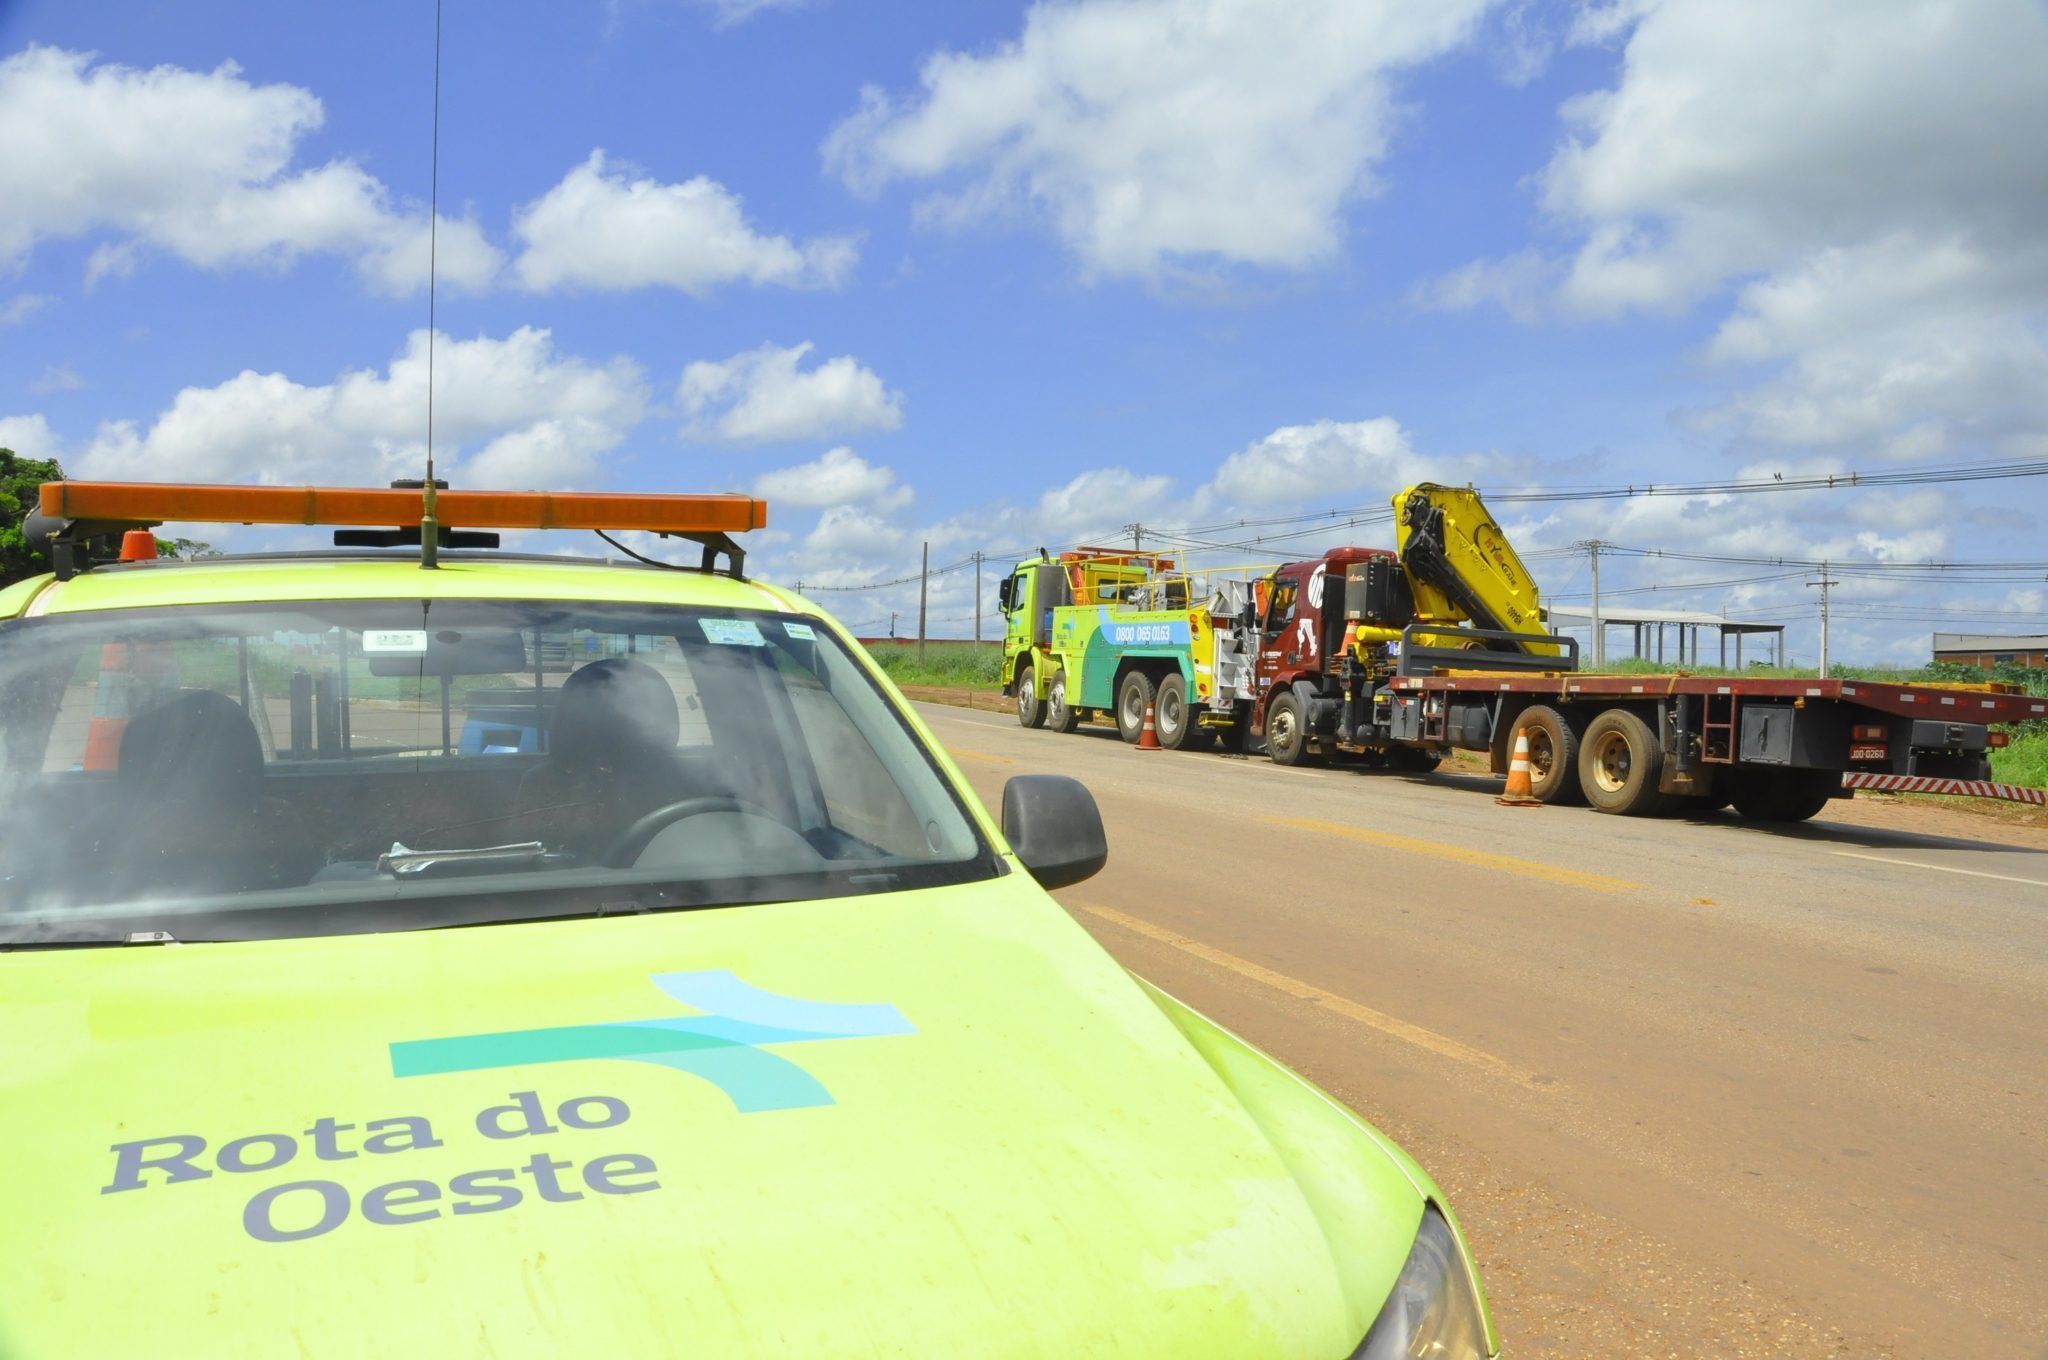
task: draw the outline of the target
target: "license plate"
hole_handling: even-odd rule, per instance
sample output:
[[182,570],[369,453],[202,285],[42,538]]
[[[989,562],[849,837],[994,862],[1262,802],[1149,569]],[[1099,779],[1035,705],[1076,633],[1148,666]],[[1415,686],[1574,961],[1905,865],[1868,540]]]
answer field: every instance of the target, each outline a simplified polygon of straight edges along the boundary
[[1888,758],[1888,748],[1884,745],[1851,745],[1849,756],[1850,762],[1883,761]]

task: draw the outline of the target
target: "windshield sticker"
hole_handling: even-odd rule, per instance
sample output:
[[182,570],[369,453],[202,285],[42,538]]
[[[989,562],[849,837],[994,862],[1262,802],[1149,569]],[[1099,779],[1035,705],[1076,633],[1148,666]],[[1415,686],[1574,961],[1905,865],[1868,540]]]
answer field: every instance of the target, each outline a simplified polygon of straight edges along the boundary
[[371,655],[404,654],[414,655],[423,654],[428,650],[427,633],[423,630],[365,630],[362,634],[362,652]]
[[[357,1217],[370,1226],[397,1226],[512,1209],[526,1203],[560,1204],[597,1196],[624,1196],[663,1189],[660,1169],[650,1155],[621,1151],[610,1141],[593,1150],[579,1135],[620,1129],[633,1118],[627,1102],[615,1095],[581,1094],[559,1099],[526,1089],[456,1119],[403,1114],[351,1122],[326,1114],[301,1131],[253,1133],[213,1145],[199,1134],[177,1133],[111,1144],[114,1166],[102,1195],[243,1175],[281,1173],[256,1189],[240,1212],[244,1231],[257,1242],[288,1243],[325,1236]],[[741,1114],[833,1105],[835,1099],[811,1073],[762,1046],[914,1034],[916,1030],[894,1006],[811,1001],[757,989],[727,970],[656,974],[649,978],[664,994],[701,1014],[390,1042],[391,1073],[397,1079],[588,1060],[623,1060],[664,1066],[715,1084]],[[445,1146],[452,1138],[486,1164],[442,1179],[389,1179],[379,1163],[384,1156]],[[531,1139],[571,1134],[536,1151]]]
[[816,632],[812,626],[793,622],[787,622],[783,626],[788,636],[794,639],[809,641],[816,641]]
[[765,645],[765,639],[758,626],[752,620],[703,618],[698,621],[707,639],[714,644],[759,647]]

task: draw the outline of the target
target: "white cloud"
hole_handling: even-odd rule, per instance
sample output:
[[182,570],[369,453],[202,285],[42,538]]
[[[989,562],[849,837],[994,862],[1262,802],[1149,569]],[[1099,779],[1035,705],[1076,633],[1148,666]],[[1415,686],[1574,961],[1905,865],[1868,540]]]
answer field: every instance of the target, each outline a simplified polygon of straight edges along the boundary
[[912,488],[897,481],[892,469],[869,463],[848,447],[832,448],[815,461],[766,473],[754,483],[753,494],[775,503],[806,507],[830,507],[867,503],[884,512],[902,509],[913,500]]
[[28,383],[28,390],[33,393],[41,394],[59,391],[73,391],[81,389],[85,384],[80,375],[68,365],[54,364],[47,366],[39,376]]
[[[889,560],[900,556],[904,547],[903,531],[874,510],[854,505],[837,505],[826,509],[803,543],[805,553],[814,560],[833,561]],[[810,579],[825,579],[815,574]]]
[[1378,189],[1371,171],[1384,157],[1395,121],[1394,75],[1459,46],[1470,36],[1488,0],[1403,4],[1364,0],[1078,0],[1032,5],[1019,36],[982,55],[940,51],[925,62],[918,93],[898,100],[873,87],[824,143],[826,165],[855,188],[869,192],[895,180],[940,182],[920,211],[940,223],[1013,212],[1043,216],[1092,272],[1150,277],[1206,259],[1294,269],[1333,257],[1342,238],[1344,205]]
[[1592,45],[1610,42],[1628,31],[1655,6],[1658,0],[1586,0],[1577,7],[1566,41],[1573,45]]
[[850,356],[837,356],[806,370],[800,364],[814,346],[809,342],[787,347],[770,344],[717,361],[696,361],[685,366],[676,397],[689,421],[684,434],[738,442],[764,442],[827,438],[839,435],[897,429],[901,424],[902,393],[887,390],[879,376]]
[[513,270],[521,286],[538,291],[561,289],[625,289],[661,285],[699,296],[720,285],[737,282],[809,288],[837,286],[853,268],[858,250],[850,237],[821,237],[799,244],[784,236],[759,234],[745,218],[739,198],[706,176],[671,185],[610,170],[603,150],[596,150],[549,191],[515,213],[513,232],[522,246]]
[[807,7],[813,0],[697,0],[698,5],[712,10],[715,26],[722,28],[738,25],[768,11]]
[[1196,499],[1202,508],[1259,508],[1332,502],[1366,490],[1389,498],[1398,488],[1429,476],[1447,477],[1442,458],[1433,462],[1416,455],[1405,432],[1391,417],[1349,422],[1325,420],[1307,425],[1285,426],[1226,458]]
[[0,306],[0,327],[9,327],[23,324],[41,310],[57,300],[53,297],[41,294],[25,293],[16,295]]
[[60,452],[60,441],[42,414],[31,414],[24,416],[0,417],[0,448],[9,449],[26,458],[43,459],[57,457]]
[[1135,520],[1164,507],[1176,483],[1167,475],[1135,473],[1120,467],[1089,470],[1042,494],[1029,518],[1041,534],[1050,534],[1055,541],[1102,536],[1108,518],[1129,514]]
[[[395,207],[384,185],[350,160],[294,169],[296,146],[323,122],[323,107],[311,92],[287,84],[251,85],[231,62],[205,73],[164,65],[146,71],[51,47],[31,47],[0,61],[0,267],[20,267],[40,241],[110,231],[118,237],[94,250],[87,283],[129,272],[141,246],[164,250],[201,267],[286,266],[306,254],[331,254],[352,260],[370,287],[387,292],[410,292],[425,283],[424,215]],[[442,219],[442,276],[456,288],[481,289],[496,271],[499,257],[472,222]]]
[[[327,385],[304,385],[281,374],[246,371],[216,386],[185,388],[144,430],[131,420],[105,423],[75,459],[79,475],[157,481],[335,482],[353,485],[380,484],[395,476],[419,475],[424,453],[427,333],[419,331],[383,372],[351,370]],[[436,452],[457,484],[571,487],[598,479],[600,456],[643,419],[649,394],[638,366],[623,358],[600,364],[554,352],[548,331],[527,327],[504,338],[439,339],[435,352]]]
[[1966,5],[1874,0],[1847,23],[1837,11],[1752,0],[1623,0],[1582,9],[1572,37],[1584,43],[1628,37],[1616,85],[1569,101],[1563,111],[1569,134],[1539,179],[1544,211],[1578,242],[1568,261],[1529,255],[1471,265],[1422,291],[1423,300],[1450,307],[1493,301],[1529,317],[1547,292],[1560,310],[1598,318],[1638,310],[1676,312],[1733,293],[1733,303],[1705,355],[1742,388],[1696,420],[1766,444],[1857,447],[1895,456],[1923,456],[1975,441],[2040,448],[2048,425],[2048,157],[2048,139],[2020,131],[2048,125],[2048,11],[2030,0],[1988,0]]

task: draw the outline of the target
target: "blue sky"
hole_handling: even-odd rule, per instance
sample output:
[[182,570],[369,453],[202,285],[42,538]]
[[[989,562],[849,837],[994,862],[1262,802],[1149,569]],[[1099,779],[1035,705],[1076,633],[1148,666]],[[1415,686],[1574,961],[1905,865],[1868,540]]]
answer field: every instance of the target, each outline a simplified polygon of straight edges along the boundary
[[[2048,456],[2048,150],[2019,129],[2048,125],[2048,20],[2031,0],[1783,9],[1715,0],[1399,5],[1353,0],[1125,0],[907,5],[670,0],[509,7],[447,0],[443,79],[437,447],[456,483],[763,491],[776,524],[754,555],[767,575],[843,587],[904,575],[928,538],[935,563],[1146,524],[1166,540],[1243,541],[1205,526],[1334,506],[1372,506],[1422,476],[1505,489],[1932,466]],[[96,476],[373,483],[418,467],[432,7],[0,3],[0,442]],[[1730,556],[2009,561],[2041,557],[2038,481],[1513,508],[1503,515],[1526,552],[1587,539]],[[1860,575],[1843,587],[1837,656],[1915,660],[1932,628],[2048,631],[2048,581]],[[1777,579],[1614,600],[1785,620],[1797,655],[1815,654],[1812,592],[1798,572],[1621,557],[1602,573],[1608,589],[1772,575]],[[830,596],[854,625],[914,608],[914,587]],[[1388,531],[1366,526],[1207,555],[1265,561]],[[934,582],[936,632],[968,631],[970,576]],[[1584,593],[1583,557],[1533,558],[1552,595]]]

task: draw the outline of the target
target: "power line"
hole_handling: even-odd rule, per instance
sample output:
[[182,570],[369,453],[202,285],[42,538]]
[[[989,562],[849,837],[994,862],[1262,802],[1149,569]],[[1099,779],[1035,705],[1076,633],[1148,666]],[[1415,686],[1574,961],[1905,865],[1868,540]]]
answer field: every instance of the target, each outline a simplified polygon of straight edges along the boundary
[[[1895,561],[1883,559],[1808,559],[1786,556],[1753,556],[1734,554],[1693,553],[1668,549],[1651,549],[1612,545],[1603,550],[1639,557],[1706,563],[1812,569],[1829,568],[1853,569],[1868,573],[1923,572],[1954,574],[1977,572],[2016,572],[2048,573],[2048,560],[2020,561]],[[1577,548],[1557,548],[1521,554],[1526,559],[1576,555]]]
[[[2048,476],[2048,460],[1935,465],[1862,472],[1773,475],[1767,478],[1687,482],[1478,489],[1489,504],[1528,504],[1683,496],[1734,495],[1926,485],[1988,480]],[[1195,534],[1333,520],[1357,523],[1393,521],[1394,513],[1389,505],[1317,509],[1288,515],[1238,519],[1188,527]]]

